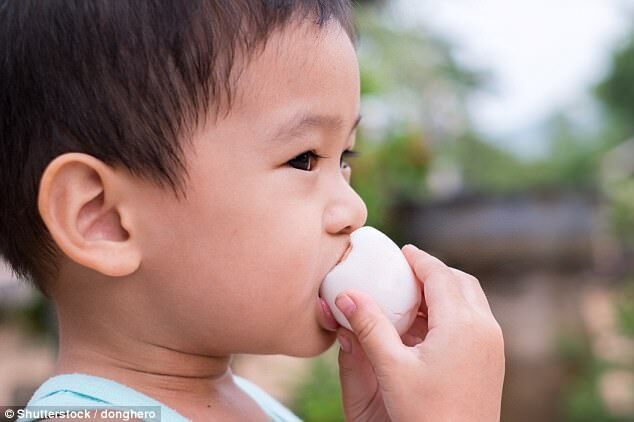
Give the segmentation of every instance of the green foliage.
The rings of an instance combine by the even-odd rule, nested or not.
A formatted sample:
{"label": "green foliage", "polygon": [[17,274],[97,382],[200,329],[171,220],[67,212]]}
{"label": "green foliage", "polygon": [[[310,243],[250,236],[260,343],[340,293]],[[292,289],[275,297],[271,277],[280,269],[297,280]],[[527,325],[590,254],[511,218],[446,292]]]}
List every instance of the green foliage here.
{"label": "green foliage", "polygon": [[438,110],[437,104],[452,104],[447,113],[453,118],[461,116],[458,120],[467,121],[464,100],[467,94],[484,81],[484,74],[465,69],[453,59],[452,46],[433,36],[423,27],[404,27],[376,7],[360,7],[355,12],[355,24],[359,31],[360,39],[358,51],[360,66],[362,103],[370,98],[380,103],[389,116],[387,125],[380,134],[367,132],[360,128],[356,147],[363,155],[353,161],[352,185],[364,200],[368,208],[368,225],[372,225],[389,234],[393,232],[394,222],[390,220],[392,206],[404,199],[419,200],[426,196],[425,180],[431,157],[429,134],[434,121],[451,121],[443,118],[444,111]]}
{"label": "green foliage", "polygon": [[30,304],[20,309],[16,316],[16,317],[23,325],[26,331],[35,335],[42,335],[53,334],[50,326],[48,323],[48,319],[52,317],[51,312],[51,304],[46,299],[39,295],[30,303]]}
{"label": "green foliage", "polygon": [[610,188],[609,194],[610,206],[610,215],[611,221],[615,235],[625,244],[634,248],[634,178],[629,178],[613,184]]}
{"label": "green foliage", "polygon": [[[405,27],[375,7],[364,7],[355,10],[355,22],[360,34],[358,53],[360,62],[362,103],[370,98],[380,104],[386,114],[386,126],[377,132],[367,132],[360,128],[356,147],[363,155],[353,161],[352,185],[364,200],[368,208],[368,223],[391,235],[394,222],[390,220],[392,206],[403,199],[420,200],[426,196],[425,180],[431,157],[429,133],[439,134],[434,122],[467,121],[464,98],[484,80],[484,75],[461,67],[453,58],[451,45],[433,36],[423,27]],[[438,104],[444,105],[440,110]]]}
{"label": "green foliage", "polygon": [[503,193],[521,190],[529,186],[538,186],[547,183],[544,179],[543,165],[539,163],[525,163],[512,154],[502,150],[484,141],[473,132],[465,134],[454,143],[448,145],[442,153],[454,158],[460,166],[466,187],[470,190],[493,193]]}
{"label": "green foliage", "polygon": [[600,140],[576,130],[575,126],[564,114],[554,115],[550,122],[549,129],[551,141],[550,146],[550,159],[546,167],[551,179],[561,186],[566,187],[586,187],[594,185],[597,180],[600,154],[602,148]]}
{"label": "green foliage", "polygon": [[534,161],[526,161],[485,141],[474,133],[470,132],[461,137],[454,143],[448,144],[440,154],[452,157],[460,166],[466,188],[470,190],[487,193],[508,193],[533,189],[564,188],[576,188],[593,186],[597,177],[599,161],[595,144],[581,142],[571,134],[567,134],[563,132],[553,135],[551,153],[547,159]]}
{"label": "green foliage", "polygon": [[631,118],[634,112],[634,32],[625,41],[621,47],[613,54],[609,73],[605,80],[598,85],[596,89],[597,96],[607,107],[612,112],[619,116],[627,126],[628,132],[634,131],[634,125]]}
{"label": "green foliage", "polygon": [[569,394],[569,398],[565,403],[566,420],[570,422],[616,422],[625,421],[625,419],[615,418],[608,413],[599,397],[596,387],[596,379],[590,376],[587,376],[574,385]]}
{"label": "green foliage", "polygon": [[360,72],[361,96],[372,95],[381,93],[381,87],[379,78],[375,75],[368,71],[361,69]]}
{"label": "green foliage", "polygon": [[390,221],[391,207],[397,202],[404,199],[419,199],[425,195],[425,177],[430,157],[421,134],[415,131],[395,131],[388,136],[388,140],[379,144],[374,144],[369,142],[361,136],[357,139],[357,149],[362,153],[352,164],[353,169],[351,183],[353,187],[364,200],[368,209],[368,219],[367,224],[388,232],[393,223]]}
{"label": "green foliage", "polygon": [[34,337],[41,337],[56,341],[56,327],[53,325],[55,320],[54,312],[52,303],[42,295],[39,291],[35,291],[34,296],[24,303],[21,303],[17,306],[4,307],[0,309],[0,324],[16,324],[26,333]]}
{"label": "green foliage", "polygon": [[[634,420],[634,415],[612,415],[601,398],[598,388],[600,378],[607,370],[618,369],[634,371],[634,362],[629,366],[623,366],[615,363],[603,361],[593,354],[591,344],[592,339],[582,334],[578,333],[574,335],[570,334],[559,338],[559,353],[561,360],[565,363],[564,368],[567,373],[568,381],[564,387],[562,409],[566,421],[575,422],[624,422]],[[614,311],[617,317],[619,332],[634,340],[634,278],[631,278],[624,284],[620,295],[615,304]]]}
{"label": "green foliage", "polygon": [[[617,302],[616,307],[617,319],[620,331],[627,337],[634,338],[634,277],[632,277],[624,288],[622,294]],[[634,361],[632,369],[634,372]]]}
{"label": "green foliage", "polygon": [[487,73],[466,69],[455,61],[452,54],[453,46],[446,41],[433,35],[423,26],[405,27],[373,7],[356,9],[355,14],[355,22],[360,34],[359,56],[362,70],[366,71],[366,76],[371,75],[374,82],[368,92],[377,92],[384,93],[404,90],[415,90],[423,101],[439,92],[438,89],[442,87],[441,94],[468,94],[486,81],[488,77]]}

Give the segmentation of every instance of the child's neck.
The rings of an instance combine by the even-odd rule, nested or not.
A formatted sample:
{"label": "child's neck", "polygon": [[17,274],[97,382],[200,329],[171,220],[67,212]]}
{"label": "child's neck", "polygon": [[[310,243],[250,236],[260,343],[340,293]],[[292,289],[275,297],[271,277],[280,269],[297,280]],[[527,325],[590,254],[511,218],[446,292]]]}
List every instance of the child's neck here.
{"label": "child's neck", "polygon": [[218,411],[226,415],[241,409],[235,409],[235,403],[249,403],[249,412],[256,415],[255,420],[259,419],[259,407],[234,383],[230,365],[232,356],[212,356],[191,354],[126,336],[115,330],[110,330],[97,336],[72,330],[60,319],[59,355],[55,370],[55,375],[67,373],[82,373],[108,378],[132,388],[161,402],[187,417]]}
{"label": "child's neck", "polygon": [[218,377],[208,372],[202,376],[194,376],[148,370],[147,365],[143,365],[146,369],[140,370],[127,363],[103,355],[96,358],[94,350],[88,351],[73,347],[72,353],[63,353],[60,346],[60,354],[54,375],[69,373],[84,373],[104,377],[128,386],[166,405],[191,420],[234,420],[265,421],[269,419],[256,402],[239,388],[233,381],[231,370],[229,366],[231,357],[218,361],[218,371],[225,369]]}

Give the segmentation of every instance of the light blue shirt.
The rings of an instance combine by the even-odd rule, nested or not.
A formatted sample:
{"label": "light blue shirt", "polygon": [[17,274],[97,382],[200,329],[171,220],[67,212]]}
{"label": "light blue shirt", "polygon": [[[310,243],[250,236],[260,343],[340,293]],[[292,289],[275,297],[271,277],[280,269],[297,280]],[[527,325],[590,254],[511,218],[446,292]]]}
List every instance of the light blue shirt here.
{"label": "light blue shirt", "polygon": [[[54,376],[45,381],[34,393],[27,405],[26,410],[35,405],[34,412],[45,406],[58,410],[66,408],[79,409],[93,409],[108,408],[116,406],[139,409],[140,406],[160,406],[160,422],[185,422],[189,420],[164,404],[136,390],[112,380],[87,374],[75,373]],[[301,420],[288,409],[252,382],[234,375],[233,377],[236,384],[255,401],[270,418],[273,422],[301,422]],[[26,422],[38,420],[33,418],[20,418],[17,422]]]}

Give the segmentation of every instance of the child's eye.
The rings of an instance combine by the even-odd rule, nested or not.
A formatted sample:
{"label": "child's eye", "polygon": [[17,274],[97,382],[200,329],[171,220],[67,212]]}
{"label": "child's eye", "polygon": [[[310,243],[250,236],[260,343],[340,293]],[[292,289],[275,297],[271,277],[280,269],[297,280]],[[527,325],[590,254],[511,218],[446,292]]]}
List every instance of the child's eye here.
{"label": "child's eye", "polygon": [[360,156],[360,152],[353,150],[345,150],[342,155],[340,165],[344,165],[347,169],[347,167],[351,167],[351,165],[348,161],[344,161],[343,158],[352,158]]}
{"label": "child's eye", "polygon": [[[295,168],[305,171],[311,171],[313,168],[313,160],[327,158],[327,157],[319,155],[312,150],[303,153],[292,159],[288,163]],[[342,155],[340,163],[340,166],[344,165],[344,168],[350,167],[350,163],[342,159],[345,157],[357,157],[360,153],[356,151],[350,150],[345,150]]]}
{"label": "child's eye", "polygon": [[302,170],[306,171],[310,171],[313,167],[312,161],[318,158],[326,158],[321,156],[320,156],[313,151],[308,151],[299,155],[288,162],[292,167]]}

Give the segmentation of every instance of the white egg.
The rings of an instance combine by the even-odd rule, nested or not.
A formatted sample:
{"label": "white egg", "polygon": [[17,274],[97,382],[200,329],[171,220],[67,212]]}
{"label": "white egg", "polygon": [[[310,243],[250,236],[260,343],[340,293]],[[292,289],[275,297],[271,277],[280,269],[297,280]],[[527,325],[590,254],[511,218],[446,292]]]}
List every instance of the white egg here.
{"label": "white egg", "polygon": [[417,314],[421,299],[421,287],[400,248],[385,234],[370,226],[364,226],[351,233],[351,247],[346,257],[327,274],[320,288],[320,295],[328,304],[335,318],[342,326],[351,329],[350,325],[345,317],[335,305],[335,300],[338,294],[346,290],[355,290],[363,292],[371,296],[379,305],[384,313],[396,328],[400,335],[404,334],[412,324]]}

